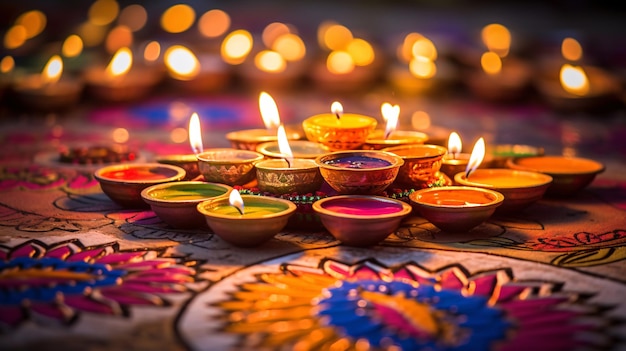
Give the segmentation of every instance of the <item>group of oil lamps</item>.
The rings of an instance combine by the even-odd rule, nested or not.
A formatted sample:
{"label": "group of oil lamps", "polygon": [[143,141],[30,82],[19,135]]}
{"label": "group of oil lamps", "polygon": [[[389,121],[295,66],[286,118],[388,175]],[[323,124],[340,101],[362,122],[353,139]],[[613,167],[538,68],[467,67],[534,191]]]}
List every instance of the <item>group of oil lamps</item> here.
{"label": "group of oil lamps", "polygon": [[[259,99],[261,115],[268,126],[265,130],[239,131],[231,148],[203,149],[199,118],[195,112],[190,119],[189,138],[193,154],[174,156],[151,163],[124,163],[105,166],[95,171],[95,178],[100,182],[103,192],[120,205],[126,207],[150,207],[169,226],[185,229],[207,227],[224,240],[238,246],[256,246],[270,239],[287,225],[289,218],[298,208],[295,204],[281,197],[286,194],[317,194],[327,184],[329,191],[311,205],[324,227],[344,244],[359,246],[376,244],[395,231],[407,215],[421,215],[442,231],[463,232],[471,230],[485,221],[495,213],[509,214],[523,209],[547,195],[570,196],[588,185],[605,168],[602,164],[589,159],[542,155],[544,150],[529,146],[511,147],[492,155],[486,155],[486,146],[482,137],[476,142],[471,154],[463,154],[458,133],[451,133],[447,148],[429,143],[426,134],[395,131],[399,110],[398,105],[382,104],[381,111],[387,123],[385,130],[377,129],[377,119],[366,115],[346,113],[338,101],[332,104],[330,113],[323,113],[306,118],[302,123],[306,140],[288,133],[280,121],[277,105],[271,95],[262,92]],[[410,189],[407,202],[384,195],[389,188]],[[238,188],[257,188],[261,195],[240,195]]]}

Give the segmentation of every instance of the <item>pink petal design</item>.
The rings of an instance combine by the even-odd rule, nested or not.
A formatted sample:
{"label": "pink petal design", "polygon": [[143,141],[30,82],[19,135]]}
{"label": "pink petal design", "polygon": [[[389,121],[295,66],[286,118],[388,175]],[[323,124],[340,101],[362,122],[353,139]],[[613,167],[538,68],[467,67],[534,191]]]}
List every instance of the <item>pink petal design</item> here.
{"label": "pink petal design", "polygon": [[28,243],[28,244],[21,246],[18,247],[13,249],[10,254],[10,258],[13,259],[19,257],[34,257],[35,255],[39,250],[32,243]]}
{"label": "pink petal design", "polygon": [[175,261],[170,259],[163,259],[161,260],[152,260],[142,261],[125,264],[118,266],[119,268],[132,271],[139,270],[143,270],[153,268],[166,268],[176,263]]}
{"label": "pink petal design", "polygon": [[163,300],[157,296],[149,294],[142,294],[126,291],[119,288],[108,288],[100,290],[101,295],[105,298],[120,304],[123,305],[152,305],[159,306],[163,305]]}
{"label": "pink petal design", "polygon": [[574,317],[580,316],[580,312],[568,311],[557,311],[553,310],[548,314],[540,312],[534,315],[525,316],[525,317],[518,320],[517,324],[522,328],[526,330],[540,329],[547,328],[554,326],[561,326],[569,323]]}
{"label": "pink petal design", "polygon": [[79,174],[68,183],[69,187],[73,189],[78,189],[89,188],[94,186],[98,184],[97,180],[93,179],[91,179],[81,174]]}
{"label": "pink petal design", "polygon": [[195,270],[191,268],[183,266],[172,266],[168,267],[154,269],[148,269],[136,272],[134,272],[134,276],[150,277],[151,276],[158,276],[174,274],[187,275],[191,275],[195,274]]}
{"label": "pink petal design", "polygon": [[67,306],[74,308],[78,310],[101,314],[112,315],[118,314],[115,309],[108,305],[104,303],[96,301],[88,297],[81,295],[71,295],[65,297],[64,302]]}
{"label": "pink petal design", "polygon": [[50,318],[61,321],[65,321],[70,319],[73,314],[69,308],[63,308],[59,306],[51,304],[41,303],[33,303],[30,307],[31,311],[37,314]]}
{"label": "pink petal design", "polygon": [[125,278],[125,282],[132,283],[141,283],[145,284],[152,283],[162,284],[175,283],[182,283],[180,284],[186,283],[193,282],[193,278],[186,275],[172,274],[173,275],[153,276],[149,276],[145,277],[139,276],[132,276]]}
{"label": "pink petal design", "polygon": [[183,292],[187,291],[186,287],[176,284],[168,284],[164,285],[156,284],[148,284],[127,282],[123,282],[120,286],[121,289],[127,289],[134,292],[155,293],[174,293]]}
{"label": "pink petal design", "polygon": [[27,317],[20,306],[10,305],[4,305],[0,307],[0,323],[7,324],[5,325],[15,326],[21,322]]}
{"label": "pink petal design", "polygon": [[75,253],[66,259],[66,261],[71,262],[88,262],[102,254],[103,254],[104,250],[104,248],[95,248],[97,249],[88,250]]}
{"label": "pink petal design", "polygon": [[46,252],[45,257],[52,257],[64,260],[65,259],[70,255],[72,254],[72,250],[66,245],[65,245],[53,249]]}
{"label": "pink petal design", "polygon": [[449,289],[453,289],[460,290],[467,285],[466,277],[458,269],[455,268],[445,271],[440,274],[440,283],[442,286],[442,288]]}
{"label": "pink petal design", "polygon": [[436,279],[429,273],[418,267],[414,265],[407,265],[398,271],[402,271],[406,270],[408,274],[414,277],[414,281],[420,284],[428,284],[433,285],[436,283]]}
{"label": "pink petal design", "polygon": [[135,262],[141,259],[146,253],[145,251],[139,251],[135,252],[118,252],[109,254],[97,259],[96,262],[102,264],[109,264],[113,265],[124,264],[128,262]]}
{"label": "pink petal design", "polygon": [[567,301],[567,298],[563,297],[545,297],[547,298],[542,298],[526,300],[516,300],[505,302],[498,303],[499,306],[506,309],[508,313],[515,316],[519,318],[524,318],[528,315],[536,313],[539,311],[549,309],[558,304]]}
{"label": "pink petal design", "polygon": [[5,251],[1,249],[0,250],[0,260],[4,261],[8,260],[8,253]]}
{"label": "pink petal design", "polygon": [[486,296],[490,296],[494,293],[494,289],[498,284],[498,278],[494,275],[489,275],[487,276],[479,277],[472,280],[471,282],[475,284],[474,295]]}
{"label": "pink petal design", "polygon": [[498,302],[506,301],[514,299],[522,294],[531,288],[527,286],[505,285],[501,286],[498,295]]}

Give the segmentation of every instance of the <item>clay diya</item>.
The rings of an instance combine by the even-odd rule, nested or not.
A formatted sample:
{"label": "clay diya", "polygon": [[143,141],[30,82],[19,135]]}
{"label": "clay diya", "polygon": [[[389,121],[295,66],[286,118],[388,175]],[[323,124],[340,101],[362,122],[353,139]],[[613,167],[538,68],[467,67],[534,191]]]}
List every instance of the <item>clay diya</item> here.
{"label": "clay diya", "polygon": [[418,189],[428,187],[431,182],[439,177],[438,174],[442,164],[442,158],[447,153],[447,149],[442,146],[427,144],[421,145],[406,145],[387,148],[382,150],[399,156],[404,160],[404,164],[400,168],[396,180],[397,183],[410,188]]}
{"label": "clay diya", "polygon": [[325,198],[314,202],[312,206],[314,211],[318,214],[323,225],[336,239],[347,245],[356,246],[368,246],[377,244],[396,231],[405,217],[411,213],[412,209],[410,205],[402,201],[378,196],[350,195],[341,195]]}
{"label": "clay diya", "polygon": [[594,160],[584,158],[560,156],[543,156],[539,157],[528,157],[516,159],[512,159],[507,162],[507,167],[518,170],[539,172],[548,175],[554,179],[547,191],[547,195],[564,196],[569,196],[574,194],[588,186],[595,178],[597,174],[602,173],[605,169],[604,165]]}
{"label": "clay diya", "polygon": [[508,160],[524,157],[539,156],[543,156],[545,152],[543,148],[531,145],[515,144],[500,144],[488,149],[488,153],[493,159],[491,168],[505,168]]}
{"label": "clay diya", "polygon": [[[250,129],[234,131],[227,133],[226,138],[230,143],[232,147],[238,149],[255,151],[260,144],[277,141],[276,133],[275,129]],[[297,140],[302,139],[302,134],[293,128],[287,128],[287,138],[290,140]]]}
{"label": "clay diya", "polygon": [[142,198],[162,221],[175,228],[182,229],[188,229],[199,228],[205,226],[206,222],[204,218],[197,210],[197,206],[200,202],[221,197],[226,197],[233,189],[229,186],[222,184],[209,183],[197,181],[181,181],[154,185],[144,189],[141,193]]}
{"label": "clay diya", "polygon": [[443,187],[423,189],[410,193],[409,198],[415,209],[426,219],[442,231],[455,232],[465,232],[483,223],[495,212],[496,208],[502,204],[504,197],[501,193],[489,189],[473,187],[455,186]]}
{"label": "clay diya", "polygon": [[375,129],[377,122],[376,118],[358,114],[343,114],[343,108],[340,103],[334,102],[331,108],[332,113],[328,113],[315,115],[304,120],[302,124],[306,137],[310,141],[320,143],[328,147],[331,151],[352,150],[360,148],[366,141],[371,132]]}
{"label": "clay diya", "polygon": [[362,148],[366,150],[381,150],[388,147],[416,144],[424,144],[429,138],[427,134],[416,131],[392,131],[386,139],[384,136],[385,132],[382,130],[376,130],[370,134]]}
{"label": "clay diya", "polygon": [[301,194],[314,193],[319,190],[323,182],[319,167],[314,160],[308,159],[293,159],[288,161],[281,159],[269,159],[258,162],[255,166],[256,168],[256,176],[259,190],[275,194],[289,194],[294,193]]}
{"label": "clay diya", "polygon": [[363,195],[368,194],[372,195],[379,194],[392,184],[398,174],[399,169],[404,163],[403,158],[388,152],[369,150],[353,151],[338,151],[323,155],[315,159],[316,164],[318,165],[322,176],[329,185],[340,194],[359,194]]}
{"label": "clay diya", "polygon": [[471,186],[489,189],[499,192],[505,196],[504,200],[501,205],[497,208],[497,212],[513,212],[521,210],[541,199],[552,182],[552,177],[541,173],[508,169],[497,169],[476,169],[467,177],[465,172],[457,173],[454,177],[455,182],[464,186]]}
{"label": "clay diya", "polygon": [[205,218],[207,224],[215,234],[225,241],[236,246],[247,247],[257,246],[271,239],[287,225],[290,216],[296,211],[297,207],[293,202],[279,198],[251,195],[241,195],[234,189],[229,198],[222,198],[200,202],[196,208]]}
{"label": "clay diya", "polygon": [[[319,156],[330,152],[328,148],[321,144],[304,140],[291,140],[289,143],[294,158],[310,159],[314,159]],[[273,141],[260,144],[257,146],[256,151],[262,154],[267,158],[284,158],[280,150],[278,141]]]}
{"label": "clay diya", "polygon": [[157,184],[178,181],[184,178],[185,174],[184,169],[175,166],[156,163],[138,163],[136,164],[121,164],[106,166],[95,171],[94,175],[95,179],[99,182],[103,192],[113,201],[124,207],[131,208],[143,208],[148,206],[143,200],[141,193],[147,187]]}
{"label": "clay diya", "polygon": [[208,149],[197,155],[198,165],[200,173],[204,176],[204,181],[231,185],[243,185],[254,180],[256,176],[255,168],[255,164],[264,159],[263,155],[254,151],[225,148]]}
{"label": "clay diya", "polygon": [[165,155],[156,157],[156,162],[164,164],[174,165],[184,169],[186,173],[184,180],[192,180],[196,178],[200,175],[198,164],[198,157],[194,154],[179,154],[175,155]]}

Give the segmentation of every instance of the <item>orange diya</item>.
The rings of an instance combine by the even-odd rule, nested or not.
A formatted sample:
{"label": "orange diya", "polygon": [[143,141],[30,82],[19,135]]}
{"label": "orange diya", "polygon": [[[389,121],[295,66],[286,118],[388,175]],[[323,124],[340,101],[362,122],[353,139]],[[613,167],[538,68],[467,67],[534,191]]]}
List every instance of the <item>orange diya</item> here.
{"label": "orange diya", "polygon": [[[465,153],[462,152],[462,142],[459,135],[455,132],[452,132],[449,137],[448,144],[448,153],[444,155],[442,160],[441,171],[449,177],[454,179],[454,175],[466,169],[470,160],[471,154]],[[485,155],[482,162],[480,163],[480,167],[485,168],[490,168],[493,158],[489,155]]]}

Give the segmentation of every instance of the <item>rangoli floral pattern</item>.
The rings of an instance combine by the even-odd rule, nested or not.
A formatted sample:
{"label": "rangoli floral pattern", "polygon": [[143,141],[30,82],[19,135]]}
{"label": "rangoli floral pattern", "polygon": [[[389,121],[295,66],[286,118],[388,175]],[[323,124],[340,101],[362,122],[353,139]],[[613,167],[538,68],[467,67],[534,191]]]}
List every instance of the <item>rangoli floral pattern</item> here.
{"label": "rangoli floral pattern", "polygon": [[[243,349],[259,347],[281,350],[286,345],[295,349],[361,350],[372,349],[399,350],[550,350],[600,347],[607,339],[601,335],[597,307],[586,303],[582,296],[560,290],[561,286],[553,283],[515,281],[510,270],[504,269],[471,275],[460,265],[453,265],[432,273],[412,262],[389,268],[370,258],[352,265],[326,258],[315,268],[283,263],[280,273],[262,273],[255,282],[241,284],[228,300],[216,303],[223,311],[223,331],[240,334],[242,338],[239,346]],[[592,338],[580,337],[581,333]]]}
{"label": "rangoli floral pattern", "polygon": [[116,316],[130,316],[130,306],[146,305],[153,306],[168,306],[165,296],[189,291],[186,284],[196,281],[196,270],[189,266],[194,262],[185,262],[178,258],[164,257],[160,252],[152,250],[121,251],[117,243],[85,247],[77,240],[48,245],[36,240],[31,240],[14,247],[0,246],[0,333],[6,332],[18,327],[27,320],[31,320],[42,325],[55,324],[70,324],[76,321],[82,313]]}

